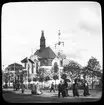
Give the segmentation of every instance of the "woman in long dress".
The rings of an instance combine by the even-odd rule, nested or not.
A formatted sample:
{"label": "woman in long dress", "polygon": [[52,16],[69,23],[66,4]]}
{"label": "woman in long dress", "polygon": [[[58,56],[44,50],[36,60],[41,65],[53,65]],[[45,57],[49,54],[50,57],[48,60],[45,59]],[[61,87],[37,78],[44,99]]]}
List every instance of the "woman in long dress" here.
{"label": "woman in long dress", "polygon": [[84,86],[84,91],[83,95],[86,96],[90,95],[88,85],[87,81],[85,79],[84,83],[83,88]]}
{"label": "woman in long dress", "polygon": [[23,94],[25,90],[25,85],[23,84],[21,84],[21,90]]}
{"label": "woman in long dress", "polygon": [[36,86],[36,94],[38,95],[42,94],[41,90],[40,89],[39,83],[37,83]]}
{"label": "woman in long dress", "polygon": [[31,93],[33,94],[37,94],[36,86],[33,82]]}
{"label": "woman in long dress", "polygon": [[77,79],[75,79],[75,83],[73,85],[73,96],[78,96],[79,98],[78,87]]}

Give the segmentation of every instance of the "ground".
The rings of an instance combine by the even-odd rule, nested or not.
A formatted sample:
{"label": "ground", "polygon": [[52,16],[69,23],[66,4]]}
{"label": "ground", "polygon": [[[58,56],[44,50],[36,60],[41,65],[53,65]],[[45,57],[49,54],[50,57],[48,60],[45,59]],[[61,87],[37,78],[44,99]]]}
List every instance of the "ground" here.
{"label": "ground", "polygon": [[31,95],[31,94],[30,90],[26,90],[24,94],[21,93],[21,91],[12,92],[14,91],[7,89],[9,90],[4,91],[3,93],[3,97],[5,101],[12,103],[59,103],[74,102],[85,102],[94,101],[98,101],[101,97],[101,93],[102,93],[101,91],[97,91],[93,90],[90,91],[91,95],[87,97],[85,97],[81,94],[83,94],[83,91],[81,90],[79,91],[80,95],[79,97],[73,97],[72,91],[70,89],[69,91],[69,95],[71,96],[67,97],[63,98],[63,97],[58,98],[57,96],[58,92],[56,91],[55,93],[53,92],[50,93],[49,90],[43,90],[43,94],[41,95]]}

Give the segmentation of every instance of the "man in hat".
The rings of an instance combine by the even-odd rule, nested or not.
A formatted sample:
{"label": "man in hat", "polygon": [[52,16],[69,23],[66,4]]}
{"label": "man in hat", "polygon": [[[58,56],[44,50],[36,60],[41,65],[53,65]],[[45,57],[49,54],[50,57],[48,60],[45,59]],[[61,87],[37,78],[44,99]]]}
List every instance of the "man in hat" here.
{"label": "man in hat", "polygon": [[62,95],[63,96],[62,92],[63,90],[63,86],[62,88],[63,84],[61,80],[58,86],[58,97],[60,97],[60,92]]}

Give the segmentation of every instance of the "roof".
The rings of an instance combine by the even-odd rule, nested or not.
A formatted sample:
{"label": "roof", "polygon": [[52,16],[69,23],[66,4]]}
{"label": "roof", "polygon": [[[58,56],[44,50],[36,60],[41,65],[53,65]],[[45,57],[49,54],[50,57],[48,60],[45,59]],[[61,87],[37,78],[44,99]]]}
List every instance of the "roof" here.
{"label": "roof", "polygon": [[27,62],[27,57],[22,60],[20,61],[23,63]]}
{"label": "roof", "polygon": [[65,59],[66,57],[66,55],[58,52],[58,57],[62,59]]}
{"label": "roof", "polygon": [[13,69],[18,70],[22,70],[24,68],[21,64],[15,63],[8,65],[7,69],[11,70],[15,70]]}
{"label": "roof", "polygon": [[64,66],[69,64],[69,60],[67,59],[63,59],[63,64]]}
{"label": "roof", "polygon": [[52,50],[50,47],[47,47],[45,48],[41,51],[42,50],[37,50],[34,54],[34,55],[38,55],[39,57],[46,58],[50,59],[48,58],[53,59],[57,56],[56,55]]}
{"label": "roof", "polygon": [[16,66],[21,66],[23,65],[16,63],[12,63],[14,64],[7,65],[10,67],[15,65]]}

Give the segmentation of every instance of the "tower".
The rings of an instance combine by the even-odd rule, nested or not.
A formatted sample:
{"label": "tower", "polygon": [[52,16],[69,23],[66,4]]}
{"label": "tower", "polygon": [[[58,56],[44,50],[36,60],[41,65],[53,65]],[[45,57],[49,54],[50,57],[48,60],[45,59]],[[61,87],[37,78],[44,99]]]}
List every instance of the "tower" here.
{"label": "tower", "polygon": [[46,47],[45,42],[44,31],[42,30],[40,41],[40,50],[42,50]]}

